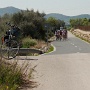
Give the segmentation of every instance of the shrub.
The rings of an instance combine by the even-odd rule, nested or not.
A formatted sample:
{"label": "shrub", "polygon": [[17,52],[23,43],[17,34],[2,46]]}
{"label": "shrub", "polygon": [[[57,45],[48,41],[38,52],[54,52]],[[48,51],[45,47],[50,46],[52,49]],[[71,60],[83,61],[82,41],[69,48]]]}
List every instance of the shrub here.
{"label": "shrub", "polygon": [[[16,90],[21,87],[23,86],[21,85],[23,85],[28,81],[29,82],[30,77],[31,79],[32,70],[33,72],[34,68],[30,69],[30,73],[29,71],[27,75],[27,72],[29,64],[28,66],[28,64],[24,62],[22,65],[23,66],[19,66],[17,63],[17,61],[10,63],[5,62],[7,61],[1,61],[0,59],[0,90]],[[30,76],[27,80],[26,77],[29,75]]]}
{"label": "shrub", "polygon": [[35,46],[37,43],[38,42],[34,39],[30,39],[28,36],[26,39],[25,37],[22,41],[22,47],[25,48],[30,48],[31,46]]}
{"label": "shrub", "polygon": [[48,45],[47,44],[45,41],[39,40],[37,41],[37,45],[34,46],[35,48],[40,49]]}

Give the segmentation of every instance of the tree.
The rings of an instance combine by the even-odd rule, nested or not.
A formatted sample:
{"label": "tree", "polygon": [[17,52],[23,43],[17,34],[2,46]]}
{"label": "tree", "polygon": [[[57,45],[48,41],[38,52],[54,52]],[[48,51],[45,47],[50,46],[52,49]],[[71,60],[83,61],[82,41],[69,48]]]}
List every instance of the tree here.
{"label": "tree", "polygon": [[43,18],[44,14],[45,13],[39,13],[39,11],[34,12],[34,10],[30,10],[29,12],[28,8],[26,11],[22,11],[13,15],[12,19],[13,23],[14,23],[20,26],[22,32],[24,36],[31,36],[33,38],[39,39],[43,39],[44,35],[45,37],[45,32],[43,27],[45,20],[44,16]]}
{"label": "tree", "polygon": [[47,20],[48,24],[49,22],[52,28],[53,27],[55,29],[60,29],[61,25],[63,28],[65,26],[65,22],[61,20],[58,19],[58,20],[53,17],[49,17]]}

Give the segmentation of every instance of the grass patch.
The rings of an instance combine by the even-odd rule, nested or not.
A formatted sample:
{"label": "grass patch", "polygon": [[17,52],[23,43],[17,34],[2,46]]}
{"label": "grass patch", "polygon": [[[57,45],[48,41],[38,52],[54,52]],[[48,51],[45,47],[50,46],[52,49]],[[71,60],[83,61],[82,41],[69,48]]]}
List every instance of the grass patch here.
{"label": "grass patch", "polygon": [[51,45],[50,47],[46,53],[52,52],[54,49],[53,45],[52,47]]}

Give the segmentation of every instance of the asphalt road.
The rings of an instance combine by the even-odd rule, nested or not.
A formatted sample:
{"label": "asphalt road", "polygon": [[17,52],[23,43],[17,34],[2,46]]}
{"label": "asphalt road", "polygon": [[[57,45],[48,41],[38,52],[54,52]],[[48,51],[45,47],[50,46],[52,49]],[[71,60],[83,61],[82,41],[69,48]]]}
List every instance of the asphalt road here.
{"label": "asphalt road", "polygon": [[90,52],[90,45],[84,41],[80,40],[70,33],[68,33],[68,40],[66,41],[54,41],[52,44],[56,47],[56,51],[55,51],[51,53],[39,56],[29,56],[26,58],[31,58],[31,60],[27,59],[28,60],[19,60],[20,64],[25,61],[31,64],[30,65],[30,66],[34,66],[37,65],[36,69],[35,67],[36,72],[34,72],[34,77],[33,81],[37,82],[38,86],[34,88],[26,88],[26,87],[22,90],[90,90]]}
{"label": "asphalt road", "polygon": [[76,37],[69,32],[68,33],[68,39],[65,41],[60,41],[58,40],[51,43],[55,46],[55,51],[47,55],[63,54],[67,54],[78,53],[90,53],[90,44]]}

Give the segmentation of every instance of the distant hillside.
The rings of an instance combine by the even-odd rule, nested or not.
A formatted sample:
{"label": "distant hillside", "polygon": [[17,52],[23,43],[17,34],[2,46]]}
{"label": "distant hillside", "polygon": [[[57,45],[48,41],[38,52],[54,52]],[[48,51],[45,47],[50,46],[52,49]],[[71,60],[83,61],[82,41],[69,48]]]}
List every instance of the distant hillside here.
{"label": "distant hillside", "polygon": [[90,18],[90,15],[88,14],[80,14],[82,15],[73,16],[70,18],[76,18],[74,19],[79,18]]}
{"label": "distant hillside", "polygon": [[68,16],[56,13],[49,13],[51,14],[46,14],[45,18],[53,17],[57,19],[63,20],[67,23],[69,23],[70,18],[71,19],[82,18],[90,18],[90,15],[88,14],[83,14],[75,16]]}
{"label": "distant hillside", "polygon": [[[46,14],[45,18],[53,17],[57,19],[63,20],[67,23],[69,23],[70,18],[71,19],[82,18],[90,18],[90,15],[88,14],[83,14],[75,16],[67,16],[62,14],[56,13],[49,13],[51,14]],[[9,14],[13,14],[18,12],[22,10],[17,8],[11,6],[11,7],[0,8],[0,16],[1,16],[7,13]]]}
{"label": "distant hillside", "polygon": [[20,9],[13,7],[7,7],[3,8],[0,8],[0,16],[1,16],[7,13],[10,14],[11,14],[21,11]]}
{"label": "distant hillside", "polygon": [[49,13],[51,14],[46,14],[45,18],[53,17],[57,19],[64,20],[66,20],[71,17],[69,16],[67,16],[62,14],[54,13]]}

